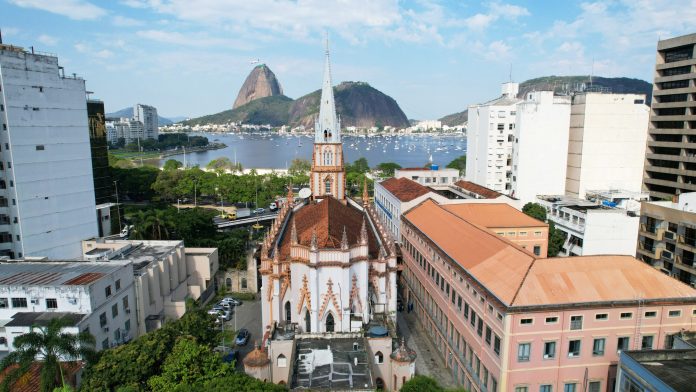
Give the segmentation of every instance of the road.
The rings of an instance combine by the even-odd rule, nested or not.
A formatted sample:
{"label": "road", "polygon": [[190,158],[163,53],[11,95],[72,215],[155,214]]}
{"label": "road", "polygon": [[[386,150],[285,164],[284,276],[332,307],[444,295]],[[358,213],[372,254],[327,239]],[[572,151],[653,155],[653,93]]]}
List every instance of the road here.
{"label": "road", "polygon": [[[249,352],[253,350],[257,340],[260,344],[261,332],[261,305],[260,300],[255,300],[251,301],[247,300],[242,305],[235,307],[235,314],[230,321],[227,321],[224,326],[225,330],[235,330],[235,315],[236,317],[236,330],[244,328],[250,331],[251,335],[248,343],[244,346],[239,347],[240,353],[237,363],[237,369],[243,370],[242,360]],[[225,342],[225,345],[228,346],[234,342]]]}

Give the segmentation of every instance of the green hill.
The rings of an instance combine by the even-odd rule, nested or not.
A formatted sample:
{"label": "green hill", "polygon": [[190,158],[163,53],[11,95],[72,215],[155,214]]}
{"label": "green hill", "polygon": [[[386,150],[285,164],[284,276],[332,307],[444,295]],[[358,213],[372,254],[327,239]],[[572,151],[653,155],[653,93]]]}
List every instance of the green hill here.
{"label": "green hill", "polygon": [[288,123],[289,110],[293,100],[286,96],[280,95],[278,96],[270,96],[257,99],[234,109],[229,110],[188,120],[181,123],[190,126],[196,125],[211,124],[222,124],[232,122],[260,125],[280,126]]}

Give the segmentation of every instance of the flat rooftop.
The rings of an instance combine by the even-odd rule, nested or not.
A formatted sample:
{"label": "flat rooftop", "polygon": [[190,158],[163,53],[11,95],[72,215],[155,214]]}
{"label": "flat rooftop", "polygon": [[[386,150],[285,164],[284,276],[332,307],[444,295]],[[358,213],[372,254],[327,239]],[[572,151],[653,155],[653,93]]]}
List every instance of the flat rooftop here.
{"label": "flat rooftop", "polygon": [[49,325],[50,321],[54,319],[60,319],[65,321],[69,325],[75,325],[87,315],[85,314],[66,312],[17,312],[12,318],[12,320],[5,324],[5,327],[18,327],[45,326]]}
{"label": "flat rooftop", "polygon": [[[291,388],[318,390],[374,390],[364,338],[335,338],[329,339],[313,338],[301,339],[296,340],[296,353],[295,370]],[[357,343],[357,350],[354,350],[354,343]],[[357,366],[354,362],[357,357]]]}
{"label": "flat rooftop", "polygon": [[31,262],[20,260],[0,261],[0,286],[79,286],[83,285],[87,286],[112,273],[123,267],[124,263],[113,264],[102,262],[68,261],[53,261]]}
{"label": "flat rooftop", "polygon": [[470,204],[450,204],[441,206],[446,210],[456,215],[461,218],[478,225],[489,228],[518,227],[549,227],[546,223],[533,218],[505,203],[472,203]]}
{"label": "flat rooftop", "polygon": [[668,386],[679,392],[696,392],[696,350],[659,350],[637,351],[626,351],[622,353],[640,364],[642,367]]}
{"label": "flat rooftop", "polygon": [[[143,241],[121,240],[106,240],[105,244],[122,244],[131,246],[122,253],[109,260],[129,260],[133,262],[134,271],[137,272],[154,261],[162,260],[183,242],[179,240],[167,241]],[[99,243],[96,248],[92,250],[105,248],[99,248]]]}

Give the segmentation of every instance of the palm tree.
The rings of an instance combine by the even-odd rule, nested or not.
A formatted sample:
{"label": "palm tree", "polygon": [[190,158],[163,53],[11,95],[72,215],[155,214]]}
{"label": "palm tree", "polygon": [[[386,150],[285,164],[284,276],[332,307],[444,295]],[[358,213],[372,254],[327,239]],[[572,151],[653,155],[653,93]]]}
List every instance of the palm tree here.
{"label": "palm tree", "polygon": [[15,351],[12,352],[0,362],[0,370],[6,370],[14,365],[17,366],[7,372],[6,376],[0,385],[0,391],[8,392],[13,384],[24,374],[29,370],[33,363],[37,362],[41,365],[40,382],[40,392],[50,392],[56,387],[64,385],[63,374],[63,366],[59,361],[72,361],[80,359],[88,361],[93,360],[94,348],[94,337],[87,332],[76,334],[62,332],[63,328],[73,326],[64,318],[54,318],[44,327],[31,327],[30,332],[16,337],[14,341]]}

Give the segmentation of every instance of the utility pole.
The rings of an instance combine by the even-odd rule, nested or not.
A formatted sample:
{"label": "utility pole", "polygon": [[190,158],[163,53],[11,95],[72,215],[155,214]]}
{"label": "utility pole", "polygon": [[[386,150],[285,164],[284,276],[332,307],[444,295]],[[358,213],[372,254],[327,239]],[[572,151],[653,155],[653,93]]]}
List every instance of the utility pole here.
{"label": "utility pole", "polygon": [[197,195],[196,197],[197,191],[197,180],[194,180],[194,208],[198,207],[197,206]]}
{"label": "utility pole", "polygon": [[119,230],[123,229],[122,228],[121,217],[119,200],[117,182],[117,180],[114,180],[115,190],[116,201],[118,220],[119,226]]}

